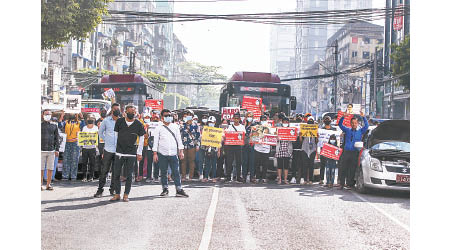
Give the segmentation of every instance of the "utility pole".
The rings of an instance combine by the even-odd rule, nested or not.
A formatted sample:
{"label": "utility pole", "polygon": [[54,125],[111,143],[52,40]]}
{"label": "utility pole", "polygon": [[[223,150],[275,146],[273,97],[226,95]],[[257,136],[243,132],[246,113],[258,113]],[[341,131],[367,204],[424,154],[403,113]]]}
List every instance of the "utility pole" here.
{"label": "utility pole", "polygon": [[374,77],[373,75],[374,83],[374,88],[373,105],[373,112],[375,118],[376,116],[376,107],[376,95],[377,77],[377,60],[378,48],[375,48],[374,68]]}
{"label": "utility pole", "polygon": [[334,47],[334,61],[335,59],[333,82],[334,80],[334,112],[337,112],[337,75],[338,57],[338,42],[339,41],[335,40]]}
{"label": "utility pole", "polygon": [[130,61],[129,72],[130,74],[134,74],[135,72],[135,52],[131,51],[130,52]]}

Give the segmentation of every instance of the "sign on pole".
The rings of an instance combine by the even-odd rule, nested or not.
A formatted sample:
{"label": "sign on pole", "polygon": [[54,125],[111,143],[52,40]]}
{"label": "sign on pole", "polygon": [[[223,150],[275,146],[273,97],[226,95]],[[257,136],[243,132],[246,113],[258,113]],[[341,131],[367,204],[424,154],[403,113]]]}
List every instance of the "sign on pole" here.
{"label": "sign on pole", "polygon": [[238,107],[222,107],[222,119],[224,119],[228,120],[232,119],[232,118],[235,113],[240,113],[240,108]]}
{"label": "sign on pole", "polygon": [[78,146],[98,146],[98,133],[96,132],[79,132],[78,135]]}
{"label": "sign on pole", "polygon": [[209,146],[217,148],[221,147],[222,140],[223,130],[222,128],[218,128],[206,126],[203,129],[201,140],[201,145],[204,146]]}
{"label": "sign on pole", "polygon": [[300,124],[300,126],[302,137],[318,137],[318,124]]}
{"label": "sign on pole", "polygon": [[64,99],[64,112],[67,113],[81,113],[81,99],[82,99],[81,95],[66,95]]}
{"label": "sign on pole", "polygon": [[399,5],[398,8],[401,8],[395,11],[393,21],[393,29],[396,31],[398,31],[402,29],[403,27],[403,15],[404,11],[403,6],[405,5]]}

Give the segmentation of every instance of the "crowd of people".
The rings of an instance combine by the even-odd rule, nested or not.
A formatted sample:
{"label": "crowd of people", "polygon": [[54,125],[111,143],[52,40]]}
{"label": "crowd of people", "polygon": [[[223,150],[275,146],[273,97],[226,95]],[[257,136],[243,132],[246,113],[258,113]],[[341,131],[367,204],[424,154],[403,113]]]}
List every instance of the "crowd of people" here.
{"label": "crowd of people", "polygon": [[[52,190],[51,181],[54,176],[61,140],[60,132],[66,136],[63,157],[62,181],[73,181],[77,178],[79,154],[82,154],[83,182],[93,181],[96,164],[100,164],[99,169],[98,187],[94,197],[102,197],[109,173],[111,181],[109,189],[112,201],[121,200],[121,182],[125,181],[125,189],[122,197],[122,201],[128,201],[132,182],[146,182],[161,183],[163,191],[160,196],[167,196],[169,182],[173,182],[176,189],[176,196],[188,197],[182,186],[182,182],[195,180],[215,183],[219,181],[245,183],[268,183],[269,158],[271,151],[271,145],[253,143],[250,139],[252,127],[259,125],[270,127],[290,127],[290,123],[319,124],[321,129],[336,130],[332,123],[331,117],[327,116],[317,122],[311,114],[299,114],[289,117],[283,113],[276,113],[269,117],[269,113],[263,113],[257,121],[251,112],[235,113],[230,120],[224,119],[218,120],[213,116],[204,115],[199,118],[190,110],[185,110],[178,118],[178,114],[166,109],[138,114],[134,106],[125,106],[122,113],[120,104],[114,103],[109,113],[105,110],[101,110],[100,119],[96,120],[93,115],[69,114],[60,113],[58,118],[48,110],[42,111],[41,136],[41,185],[46,174],[46,190]],[[339,161],[320,156],[320,169],[319,184],[332,188],[336,178],[338,187],[348,189],[355,185],[354,176],[359,152],[353,145],[360,140],[368,127],[368,122],[362,112],[363,124],[358,123],[356,118],[351,119],[351,128],[345,127],[341,118],[337,123],[342,132],[340,136],[331,135],[327,143],[341,147],[344,151]],[[281,184],[302,184],[311,185],[314,180],[314,165],[319,147],[318,137],[304,137],[300,132],[295,141],[277,141],[274,152],[276,160],[276,183]],[[244,145],[225,145],[214,147],[202,145],[201,140],[204,126],[223,128],[226,131],[245,133]],[[89,132],[98,133],[99,145],[78,146],[78,132]],[[336,177],[336,168],[340,169]]]}

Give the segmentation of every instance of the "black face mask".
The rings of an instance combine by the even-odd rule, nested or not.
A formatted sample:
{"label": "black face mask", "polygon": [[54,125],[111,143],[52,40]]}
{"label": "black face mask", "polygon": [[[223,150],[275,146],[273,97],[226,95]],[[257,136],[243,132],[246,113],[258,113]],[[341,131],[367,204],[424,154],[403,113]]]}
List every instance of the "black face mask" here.
{"label": "black face mask", "polygon": [[89,120],[88,119],[87,124],[94,124],[94,120]]}
{"label": "black face mask", "polygon": [[99,115],[103,118],[107,117],[106,116],[106,113],[102,113]]}
{"label": "black face mask", "polygon": [[129,119],[133,119],[135,115],[133,114],[135,113],[127,113],[127,118]]}
{"label": "black face mask", "polygon": [[117,117],[119,117],[120,113],[120,110],[117,109],[113,111],[113,115]]}
{"label": "black face mask", "polygon": [[310,120],[308,120],[307,124],[314,124],[314,121]]}
{"label": "black face mask", "polygon": [[327,120],[325,121],[324,122],[325,125],[330,125],[331,123],[331,121]]}

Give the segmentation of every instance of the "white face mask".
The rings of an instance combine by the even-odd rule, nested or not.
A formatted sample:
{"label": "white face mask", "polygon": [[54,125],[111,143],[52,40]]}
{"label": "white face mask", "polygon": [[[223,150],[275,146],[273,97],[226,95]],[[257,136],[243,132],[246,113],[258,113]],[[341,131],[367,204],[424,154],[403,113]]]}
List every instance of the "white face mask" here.
{"label": "white face mask", "polygon": [[282,126],[284,127],[288,127],[290,125],[286,123],[283,123]]}
{"label": "white face mask", "polygon": [[44,115],[43,119],[44,117],[44,121],[50,121],[51,119],[51,115]]}
{"label": "white face mask", "polygon": [[215,123],[208,123],[208,126],[213,127],[214,127]]}
{"label": "white face mask", "polygon": [[252,122],[253,120],[253,118],[249,117],[247,119],[248,122]]}
{"label": "white face mask", "polygon": [[207,123],[207,119],[202,119],[203,124],[204,123]]}
{"label": "white face mask", "polygon": [[330,140],[330,143],[333,144],[337,141],[335,140]]}
{"label": "white face mask", "polygon": [[167,116],[169,117],[164,117],[164,121],[167,123],[171,123],[173,118],[174,117]]}
{"label": "white face mask", "polygon": [[150,123],[150,119],[144,119],[145,124],[146,123]]}

